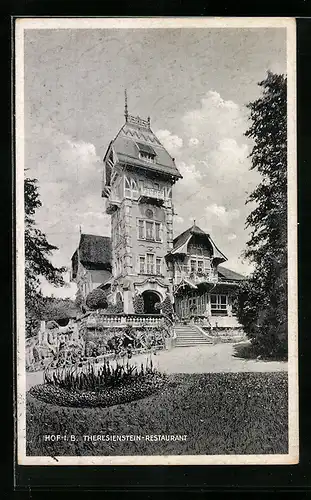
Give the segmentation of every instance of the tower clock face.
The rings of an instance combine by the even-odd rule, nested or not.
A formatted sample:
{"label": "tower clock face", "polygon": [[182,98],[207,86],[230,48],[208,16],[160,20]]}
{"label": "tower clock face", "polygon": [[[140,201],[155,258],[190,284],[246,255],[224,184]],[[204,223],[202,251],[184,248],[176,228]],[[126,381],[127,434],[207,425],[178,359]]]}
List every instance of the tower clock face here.
{"label": "tower clock face", "polygon": [[146,212],[146,217],[150,218],[149,219],[153,218],[153,211],[151,209],[147,209]]}

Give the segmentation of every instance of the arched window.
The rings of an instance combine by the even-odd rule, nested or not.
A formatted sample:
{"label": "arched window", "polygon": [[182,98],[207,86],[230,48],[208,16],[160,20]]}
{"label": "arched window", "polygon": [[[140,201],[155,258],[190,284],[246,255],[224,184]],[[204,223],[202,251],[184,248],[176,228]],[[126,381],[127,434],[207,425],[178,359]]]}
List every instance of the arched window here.
{"label": "arched window", "polygon": [[125,196],[126,197],[131,198],[131,184],[129,179],[125,176],[124,179]]}
{"label": "arched window", "polygon": [[134,199],[138,199],[139,195],[138,185],[137,184],[135,180],[133,179],[131,179],[131,187],[132,191],[131,195],[133,196],[130,196]]}

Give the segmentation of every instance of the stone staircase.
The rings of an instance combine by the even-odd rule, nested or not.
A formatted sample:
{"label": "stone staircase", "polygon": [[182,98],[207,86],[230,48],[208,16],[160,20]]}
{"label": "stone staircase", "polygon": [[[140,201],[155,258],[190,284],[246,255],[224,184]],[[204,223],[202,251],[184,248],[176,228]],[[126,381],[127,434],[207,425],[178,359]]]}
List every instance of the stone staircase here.
{"label": "stone staircase", "polygon": [[194,326],[177,324],[174,328],[176,336],[176,340],[175,347],[184,347],[207,344],[213,344],[213,341],[211,340],[202,333]]}

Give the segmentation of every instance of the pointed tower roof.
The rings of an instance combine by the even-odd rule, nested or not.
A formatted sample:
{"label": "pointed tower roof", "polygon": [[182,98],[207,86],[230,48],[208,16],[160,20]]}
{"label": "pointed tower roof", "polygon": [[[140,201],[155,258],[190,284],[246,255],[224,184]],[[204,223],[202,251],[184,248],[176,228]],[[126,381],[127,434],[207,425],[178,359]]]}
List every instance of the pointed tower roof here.
{"label": "pointed tower roof", "polygon": [[[125,123],[120,130],[115,138],[111,143],[106,154],[112,148],[120,163],[138,167],[150,172],[155,172],[167,175],[177,179],[182,177],[175,164],[174,160],[160,142],[152,130],[150,124],[150,117],[146,120],[136,116],[129,115],[127,109],[127,101],[126,99],[125,116]],[[143,158],[147,155],[152,158],[152,162]]]}

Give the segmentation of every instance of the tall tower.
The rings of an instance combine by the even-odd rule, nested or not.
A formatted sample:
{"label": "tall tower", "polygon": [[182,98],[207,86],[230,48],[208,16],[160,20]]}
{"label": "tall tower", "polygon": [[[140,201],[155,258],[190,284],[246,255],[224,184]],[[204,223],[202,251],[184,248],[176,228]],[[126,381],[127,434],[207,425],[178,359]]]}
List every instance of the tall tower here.
{"label": "tall tower", "polygon": [[144,302],[144,313],[157,314],[155,303],[164,300],[167,293],[172,294],[172,277],[165,260],[165,255],[173,248],[173,213],[172,190],[175,183],[181,176],[173,159],[165,149],[152,131],[150,125],[150,117],[146,120],[128,114],[126,97],[125,106],[125,123],[115,138],[110,144],[104,157],[104,163],[102,196],[106,198],[106,213],[111,215],[112,272],[113,276],[111,287],[112,300],[117,300],[117,294],[122,297],[125,313],[133,313],[133,297],[137,294],[142,295]]}

